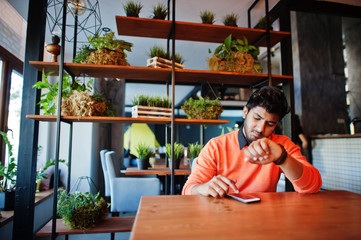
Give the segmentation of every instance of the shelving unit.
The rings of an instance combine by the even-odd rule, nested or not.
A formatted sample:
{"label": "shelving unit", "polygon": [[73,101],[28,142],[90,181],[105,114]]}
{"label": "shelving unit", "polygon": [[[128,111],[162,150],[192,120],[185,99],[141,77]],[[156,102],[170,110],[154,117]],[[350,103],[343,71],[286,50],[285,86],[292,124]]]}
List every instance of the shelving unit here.
{"label": "shelving unit", "polygon": [[[282,75],[258,74],[247,74],[198,70],[178,69],[157,69],[144,67],[128,66],[93,65],[87,64],[64,63],[64,52],[59,63],[35,61],[27,62],[40,71],[53,72],[53,75],[61,75],[66,72],[73,76],[101,77],[102,78],[119,78],[126,79],[127,82],[148,83],[170,83],[171,78],[172,92],[174,97],[174,87],[176,84],[193,85],[200,84],[206,81],[210,84],[216,84],[228,86],[245,87],[256,87],[270,84],[268,83],[272,77],[272,85],[282,84],[292,82],[294,76]],[[115,16],[119,36],[120,35],[135,36],[139,37],[160,38],[172,40],[172,50],[174,56],[175,41],[192,41],[216,43],[222,43],[229,34],[236,38],[241,38],[246,37],[250,44],[260,47],[265,47],[269,48],[290,36],[290,32],[275,31],[271,31],[259,29],[243,28],[175,21],[174,13],[172,21],[162,20]],[[131,123],[170,124],[172,132],[175,124],[213,125],[227,123],[227,120],[202,120],[174,118],[174,102],[172,108],[172,117],[159,119],[151,118],[100,117],[53,116],[31,115],[26,115],[26,118],[38,121],[57,122],[57,138],[59,138],[60,133],[60,121],[69,123],[72,127],[72,123],[81,122],[108,123]],[[50,231],[53,238],[60,229],[56,230],[54,226],[50,230],[48,225],[47,235]],[[59,157],[59,146],[57,146],[56,155],[57,160]],[[173,1],[173,7],[172,12],[175,13],[175,1]],[[174,178],[174,169],[172,169],[172,175]],[[64,21],[62,25],[66,25]],[[72,135],[70,132],[70,139]]]}

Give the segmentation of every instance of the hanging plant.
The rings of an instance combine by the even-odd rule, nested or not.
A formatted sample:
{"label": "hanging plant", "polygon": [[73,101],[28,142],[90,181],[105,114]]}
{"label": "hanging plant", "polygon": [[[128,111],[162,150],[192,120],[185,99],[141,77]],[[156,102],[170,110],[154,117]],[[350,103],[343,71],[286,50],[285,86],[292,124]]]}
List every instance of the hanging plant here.
{"label": "hanging plant", "polygon": [[216,119],[220,116],[223,111],[223,109],[219,102],[218,98],[214,100],[210,100],[207,96],[207,99],[200,96],[199,97],[198,101],[197,99],[190,98],[186,101],[184,103],[181,107],[181,108],[186,114],[188,118],[193,119]]}
{"label": "hanging plant", "polygon": [[[225,39],[224,43],[217,47],[214,52],[212,57],[207,59],[209,69],[215,71],[224,71],[246,73],[261,73],[262,71],[260,64],[257,59],[259,54],[259,48],[248,44],[248,40],[243,36],[243,40],[239,39],[232,39],[232,35],[230,35]],[[208,53],[212,53],[210,49]]]}

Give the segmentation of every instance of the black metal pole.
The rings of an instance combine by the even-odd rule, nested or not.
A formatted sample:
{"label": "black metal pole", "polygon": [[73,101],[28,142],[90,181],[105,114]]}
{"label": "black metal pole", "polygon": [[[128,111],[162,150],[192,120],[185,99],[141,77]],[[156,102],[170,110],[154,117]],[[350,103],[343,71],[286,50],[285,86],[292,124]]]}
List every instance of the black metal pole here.
{"label": "black metal pole", "polygon": [[71,169],[72,151],[72,143],[73,137],[72,139],[73,133],[73,123],[69,123],[69,128],[70,126],[69,133],[69,140],[68,161],[68,170],[67,183],[66,190],[68,194],[70,190],[71,178]]}
{"label": "black metal pole", "polygon": [[266,23],[266,33],[267,51],[267,60],[269,84],[269,86],[272,86],[272,70],[271,59],[271,55],[270,32],[270,27],[269,10],[269,4],[268,0],[265,0],[265,5]]}
{"label": "black metal pole", "polygon": [[171,195],[175,195],[175,185],[174,166],[175,162],[174,155],[174,137],[175,139],[174,132],[174,125],[175,127],[174,121],[175,101],[175,0],[173,0],[172,5],[173,12],[172,13],[172,30],[173,28],[172,37],[172,106],[171,127],[171,156],[172,154],[171,160],[172,164],[171,165]]}
{"label": "black metal pole", "polygon": [[35,181],[36,177],[37,148],[38,140],[38,134],[39,122],[26,118],[26,114],[38,114],[39,110],[37,103],[40,98],[40,90],[35,91],[32,87],[37,81],[41,81],[41,74],[28,62],[32,60],[42,60],[43,56],[46,20],[47,4],[47,0],[29,0],[28,18],[24,64],[23,75],[23,92],[21,110],[20,132],[17,171],[17,176],[15,198],[14,216],[12,234],[12,239],[16,240],[33,239],[34,215],[34,206],[36,185]]}
{"label": "black metal pole", "polygon": [[74,19],[74,36],[73,51],[73,60],[76,56],[77,50],[77,34],[78,20],[78,16],[79,15],[75,14]]}
{"label": "black metal pole", "polygon": [[54,186],[53,207],[52,230],[52,239],[56,239],[56,227],[57,205],[57,195],[59,180],[59,158],[60,140],[61,118],[62,89],[63,77],[65,47],[65,42],[66,26],[67,0],[63,1],[63,18],[62,27],[61,48],[60,53],[59,72],[59,76],[58,99],[57,116],[56,125],[56,145],[55,158]]}

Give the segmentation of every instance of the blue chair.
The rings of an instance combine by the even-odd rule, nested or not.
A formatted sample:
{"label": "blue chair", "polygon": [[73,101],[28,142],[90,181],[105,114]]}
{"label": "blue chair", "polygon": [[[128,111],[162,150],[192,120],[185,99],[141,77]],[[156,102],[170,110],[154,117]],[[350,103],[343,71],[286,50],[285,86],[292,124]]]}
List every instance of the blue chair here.
{"label": "blue chair", "polygon": [[106,165],[107,175],[109,179],[110,190],[111,204],[111,212],[133,212],[138,210],[138,208],[141,196],[150,195],[160,195],[160,182],[158,178],[146,178],[124,177],[120,177],[120,170],[116,169],[114,162],[119,161],[117,156],[114,151],[109,151],[105,153],[105,159]]}

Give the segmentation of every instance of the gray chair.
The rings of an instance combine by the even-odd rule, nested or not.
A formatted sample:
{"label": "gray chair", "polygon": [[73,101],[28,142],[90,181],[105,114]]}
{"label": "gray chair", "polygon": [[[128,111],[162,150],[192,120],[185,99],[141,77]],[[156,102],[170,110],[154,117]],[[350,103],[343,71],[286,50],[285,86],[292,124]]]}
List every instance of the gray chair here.
{"label": "gray chair", "polygon": [[144,178],[124,177],[120,177],[120,171],[115,168],[114,162],[118,160],[116,153],[113,151],[109,151],[105,153],[105,157],[107,173],[109,180],[110,189],[111,205],[111,212],[132,212],[137,211],[139,204],[141,196],[150,195],[160,195],[160,182],[158,178]]}
{"label": "gray chair", "polygon": [[105,158],[105,153],[109,151],[105,149],[100,151],[100,156],[101,162],[104,178],[105,196],[106,197],[110,197],[110,185],[109,180],[108,171]]}

